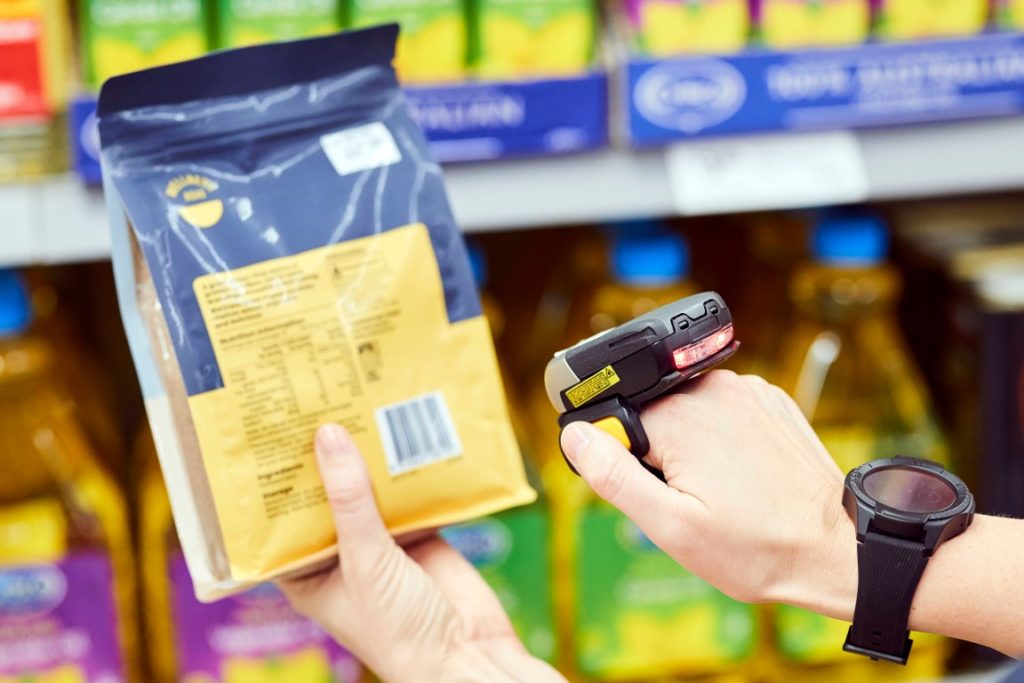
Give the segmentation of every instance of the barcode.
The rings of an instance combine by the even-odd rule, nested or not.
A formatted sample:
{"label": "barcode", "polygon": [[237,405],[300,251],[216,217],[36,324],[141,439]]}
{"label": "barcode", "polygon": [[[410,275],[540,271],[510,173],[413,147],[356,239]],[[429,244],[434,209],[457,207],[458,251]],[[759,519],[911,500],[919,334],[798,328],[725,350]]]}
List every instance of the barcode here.
{"label": "barcode", "polygon": [[443,396],[439,391],[411,399],[378,409],[375,413],[376,421],[381,435],[390,474],[395,476],[437,462],[460,455],[463,450]]}

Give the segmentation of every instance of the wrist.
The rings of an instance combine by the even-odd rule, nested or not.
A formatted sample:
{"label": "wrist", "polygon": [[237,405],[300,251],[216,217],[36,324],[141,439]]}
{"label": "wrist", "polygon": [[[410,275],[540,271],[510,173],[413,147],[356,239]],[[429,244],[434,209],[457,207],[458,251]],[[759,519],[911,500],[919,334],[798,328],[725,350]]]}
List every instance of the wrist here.
{"label": "wrist", "polygon": [[857,546],[855,525],[842,506],[842,486],[824,508],[825,512],[813,532],[803,534],[779,578],[764,601],[782,603],[803,608],[837,619],[850,621],[855,608],[858,584]]}

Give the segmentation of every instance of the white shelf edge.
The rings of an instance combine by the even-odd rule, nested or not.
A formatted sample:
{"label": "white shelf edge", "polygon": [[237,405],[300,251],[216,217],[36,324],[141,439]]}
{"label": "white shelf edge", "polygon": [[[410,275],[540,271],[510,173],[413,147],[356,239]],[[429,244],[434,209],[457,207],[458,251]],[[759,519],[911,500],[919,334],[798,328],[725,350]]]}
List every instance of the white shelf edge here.
{"label": "white shelf edge", "polygon": [[[567,156],[452,165],[445,169],[448,187],[456,218],[468,233],[599,222],[676,214],[662,149],[642,151],[611,150]],[[870,200],[898,199],[1007,190],[1024,188],[1024,163],[1020,162],[1024,143],[1024,116],[979,120],[857,132],[868,176]],[[0,265],[46,264],[103,259],[110,251],[102,193],[82,187],[72,176],[31,183],[0,186]]]}

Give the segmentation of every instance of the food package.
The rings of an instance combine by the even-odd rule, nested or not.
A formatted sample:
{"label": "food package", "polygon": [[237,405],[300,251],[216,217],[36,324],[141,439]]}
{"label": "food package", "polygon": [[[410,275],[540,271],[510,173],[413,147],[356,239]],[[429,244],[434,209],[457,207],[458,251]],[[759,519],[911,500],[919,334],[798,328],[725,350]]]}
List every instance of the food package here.
{"label": "food package", "polygon": [[326,37],[239,49],[111,79],[98,100],[102,156],[120,304],[185,557],[200,599],[211,600],[268,579],[313,571],[336,558],[336,536],[313,452],[313,436],[320,423],[339,422],[349,430],[367,461],[383,518],[395,536],[474,518],[534,501],[510,425],[492,342],[476,293],[466,252],[447,201],[441,172],[406,107],[391,66],[397,29],[394,25]]}

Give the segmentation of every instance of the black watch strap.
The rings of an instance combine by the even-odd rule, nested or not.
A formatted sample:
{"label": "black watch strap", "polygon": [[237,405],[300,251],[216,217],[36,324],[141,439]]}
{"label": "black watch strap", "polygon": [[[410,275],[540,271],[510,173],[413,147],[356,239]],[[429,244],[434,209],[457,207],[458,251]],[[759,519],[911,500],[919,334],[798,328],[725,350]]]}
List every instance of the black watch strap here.
{"label": "black watch strap", "polygon": [[912,644],[908,629],[909,613],[915,592],[928,561],[923,543],[886,536],[870,530],[858,547],[859,584],[853,622],[849,630],[843,650],[906,665]]}

